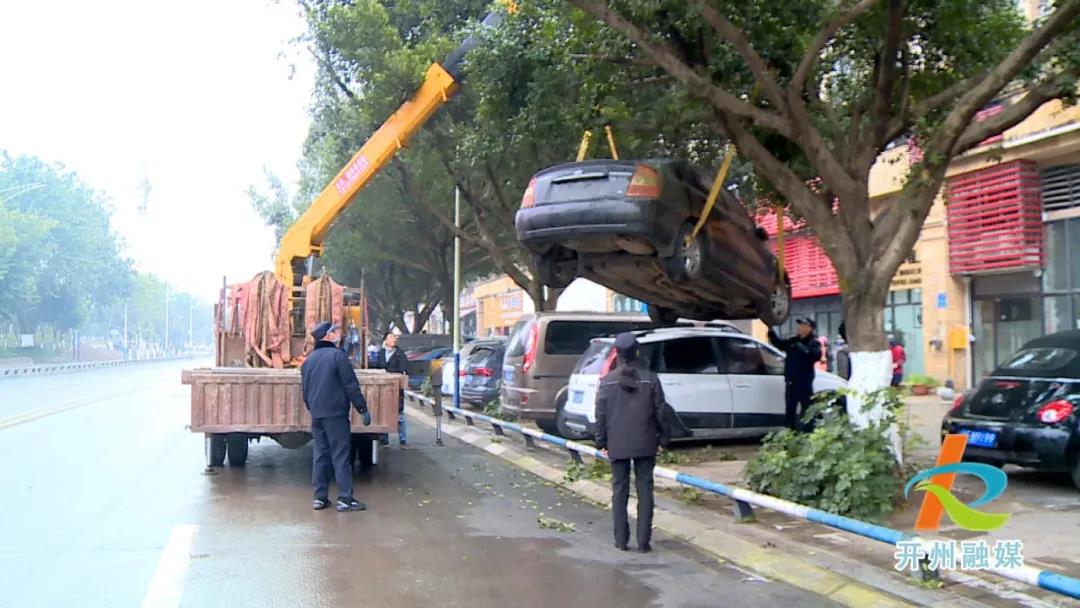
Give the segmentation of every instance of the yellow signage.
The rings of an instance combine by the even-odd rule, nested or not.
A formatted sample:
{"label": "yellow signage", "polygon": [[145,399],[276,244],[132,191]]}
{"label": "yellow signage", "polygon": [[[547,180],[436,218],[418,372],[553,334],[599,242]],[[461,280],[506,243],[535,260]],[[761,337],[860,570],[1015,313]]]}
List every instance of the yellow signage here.
{"label": "yellow signage", "polygon": [[890,290],[903,290],[921,288],[922,284],[922,273],[921,262],[909,262],[902,265],[894,276],[890,286]]}

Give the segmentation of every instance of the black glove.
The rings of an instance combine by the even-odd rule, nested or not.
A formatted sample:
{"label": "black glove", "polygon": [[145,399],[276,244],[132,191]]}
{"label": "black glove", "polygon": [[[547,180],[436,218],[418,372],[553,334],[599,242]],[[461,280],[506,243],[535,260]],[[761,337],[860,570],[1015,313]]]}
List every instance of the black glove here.
{"label": "black glove", "polygon": [[370,411],[365,409],[360,412],[362,417],[363,425],[366,426],[370,426],[372,422]]}

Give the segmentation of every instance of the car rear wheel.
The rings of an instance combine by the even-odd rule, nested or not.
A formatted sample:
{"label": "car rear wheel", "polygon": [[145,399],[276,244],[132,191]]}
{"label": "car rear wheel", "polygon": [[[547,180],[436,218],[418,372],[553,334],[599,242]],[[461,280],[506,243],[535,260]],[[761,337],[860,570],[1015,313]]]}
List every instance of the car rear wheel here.
{"label": "car rear wheel", "polygon": [[707,237],[704,230],[699,231],[697,235],[693,235],[694,225],[686,222],[680,229],[677,235],[673,254],[667,264],[667,269],[670,279],[680,282],[700,278],[703,274],[707,261],[708,246]]}
{"label": "car rear wheel", "polygon": [[673,309],[648,304],[647,308],[650,319],[654,323],[662,326],[673,325],[678,321],[679,315]]}
{"label": "car rear wheel", "polygon": [[766,307],[758,313],[761,319],[767,326],[773,326],[780,325],[786,321],[790,314],[791,302],[791,288],[790,281],[786,279],[782,282],[776,282],[768,299]]}

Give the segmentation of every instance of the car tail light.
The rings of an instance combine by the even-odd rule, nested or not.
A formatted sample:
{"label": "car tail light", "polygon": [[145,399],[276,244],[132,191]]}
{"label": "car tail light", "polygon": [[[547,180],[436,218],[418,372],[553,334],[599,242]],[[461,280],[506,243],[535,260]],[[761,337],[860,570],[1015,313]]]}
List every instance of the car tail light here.
{"label": "car tail light", "polygon": [[489,377],[493,376],[494,372],[491,368],[476,368],[471,372],[475,375],[483,377]]}
{"label": "car tail light", "polygon": [[631,177],[629,186],[626,191],[626,197],[655,198],[659,198],[661,194],[662,180],[660,173],[652,167],[640,163]]}
{"label": "car tail light", "polygon": [[465,377],[467,374],[466,370],[464,369],[460,369],[459,372],[459,377]]}
{"label": "car tail light", "polygon": [[534,176],[529,183],[523,195],[521,203],[521,208],[532,208],[535,204],[535,189],[536,179]]}
{"label": "car tail light", "polygon": [[952,407],[948,415],[953,415],[957,414],[963,405],[965,401],[965,394],[958,394],[954,399]]}
{"label": "car tail light", "polygon": [[600,372],[600,376],[601,378],[611,371],[615,367],[615,363],[617,354],[616,349],[612,348],[611,349]]}
{"label": "car tail light", "polygon": [[1072,415],[1074,408],[1072,404],[1064,400],[1057,400],[1046,404],[1038,409],[1037,416],[1040,421],[1045,424],[1056,424],[1063,421]]}
{"label": "car tail light", "polygon": [[538,328],[536,323],[532,323],[530,327],[528,336],[526,341],[527,345],[526,351],[524,355],[523,368],[523,372],[528,373],[535,360],[538,337]]}

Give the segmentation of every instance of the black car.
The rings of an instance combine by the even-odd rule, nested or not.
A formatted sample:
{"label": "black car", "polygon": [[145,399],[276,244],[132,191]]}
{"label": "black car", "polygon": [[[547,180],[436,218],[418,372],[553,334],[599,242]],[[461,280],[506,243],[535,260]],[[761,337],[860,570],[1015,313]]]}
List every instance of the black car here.
{"label": "black car", "polygon": [[655,322],[670,323],[680,317],[702,320],[760,318],[769,325],[779,325],[788,317],[791,297],[790,283],[781,279],[776,260],[766,243],[767,234],[756,226],[745,208],[724,189],[700,231],[694,237],[694,226],[703,211],[712,180],[688,162],[680,160],[597,160],[559,165],[539,172],[531,181],[515,219],[517,237],[533,254],[539,280],[552,288],[566,287],[575,277],[584,277],[647,303]]}
{"label": "black car", "polygon": [[1000,465],[1012,464],[1044,470],[1070,472],[1075,486],[1080,487],[1080,331],[1066,331],[1030,341],[1010,360],[981,382],[973,393],[958,397],[955,405],[943,420],[941,434],[961,433],[969,435],[964,460]]}
{"label": "black car", "polygon": [[503,360],[506,349],[506,340],[477,342],[473,347],[468,358],[462,365],[461,398],[463,402],[478,406],[484,406],[493,401],[498,399],[501,384]]}

